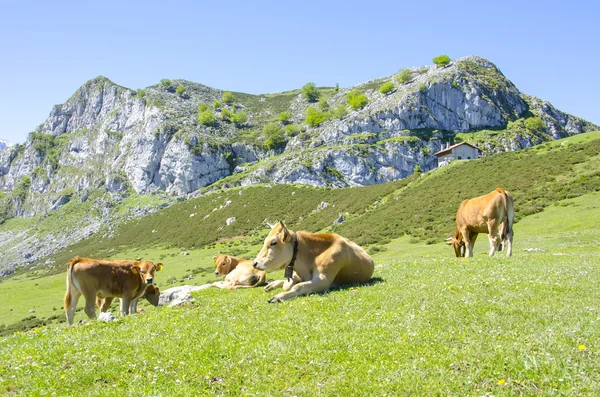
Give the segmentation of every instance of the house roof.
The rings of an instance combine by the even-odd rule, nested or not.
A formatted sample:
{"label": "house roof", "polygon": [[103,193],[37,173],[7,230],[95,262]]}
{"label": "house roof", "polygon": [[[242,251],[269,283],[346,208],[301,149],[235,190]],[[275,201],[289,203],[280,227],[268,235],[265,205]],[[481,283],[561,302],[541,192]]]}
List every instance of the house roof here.
{"label": "house roof", "polygon": [[448,147],[433,154],[438,157],[451,153],[453,149],[458,147],[462,145],[466,145],[471,147],[475,149],[479,152],[481,152],[481,150],[475,146],[466,142],[461,142]]}

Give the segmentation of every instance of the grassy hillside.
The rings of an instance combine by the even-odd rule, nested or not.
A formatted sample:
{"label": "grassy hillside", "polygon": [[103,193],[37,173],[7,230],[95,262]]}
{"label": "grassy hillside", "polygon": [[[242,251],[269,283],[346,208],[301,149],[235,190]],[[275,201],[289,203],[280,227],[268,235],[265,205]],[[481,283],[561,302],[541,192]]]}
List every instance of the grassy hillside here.
{"label": "grassy hillside", "polygon": [[543,212],[527,216],[516,225],[515,256],[488,258],[480,248],[473,259],[455,259],[448,248],[442,245],[409,244],[406,237],[392,241],[385,252],[377,254],[375,278],[373,283],[295,299],[281,304],[267,304],[270,295],[260,289],[237,291],[206,290],[198,292],[196,303],[184,308],[151,308],[144,314],[122,318],[117,323],[95,323],[70,327],[44,327],[0,339],[0,394],[21,395],[173,395],[458,395],[462,396],[563,395],[595,396],[600,392],[600,356],[597,345],[600,335],[598,324],[600,229],[588,220],[600,218],[600,193],[594,192],[546,208]]}

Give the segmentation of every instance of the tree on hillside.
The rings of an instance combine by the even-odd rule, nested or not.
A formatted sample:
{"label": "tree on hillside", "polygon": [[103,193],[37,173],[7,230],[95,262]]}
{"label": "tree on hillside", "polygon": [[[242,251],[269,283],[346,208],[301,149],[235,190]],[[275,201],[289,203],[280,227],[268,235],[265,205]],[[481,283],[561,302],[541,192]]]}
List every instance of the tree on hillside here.
{"label": "tree on hillside", "polygon": [[386,95],[394,91],[395,89],[395,85],[391,82],[388,81],[388,82],[383,83],[379,90],[382,94]]}
{"label": "tree on hillside", "polygon": [[289,122],[291,118],[291,114],[289,112],[285,111],[284,111],[279,114],[279,120],[284,124],[290,123]]}
{"label": "tree on hillside", "polygon": [[176,88],[176,93],[180,96],[182,96],[185,91],[185,87],[182,85],[178,85]]}
{"label": "tree on hillside", "polygon": [[170,88],[172,85],[172,81],[168,79],[161,79],[160,83],[161,83],[162,86],[166,88]]}
{"label": "tree on hillside", "polygon": [[528,130],[535,131],[543,131],[546,127],[546,126],[542,119],[538,116],[536,117],[531,117],[526,119],[525,121],[525,125]]}
{"label": "tree on hillside", "polygon": [[233,114],[231,118],[231,120],[237,127],[241,126],[247,122],[248,118],[248,116],[246,112],[238,112],[234,114]]}
{"label": "tree on hillside", "polygon": [[366,96],[361,89],[356,89],[346,94],[347,104],[354,110],[362,109],[368,104],[368,100],[367,96]]}
{"label": "tree on hillside", "polygon": [[199,123],[206,126],[211,126],[215,124],[216,122],[216,118],[213,113],[211,109],[207,109],[203,111],[199,111],[197,118]]}
{"label": "tree on hillside", "polygon": [[404,68],[396,76],[396,80],[399,84],[403,84],[408,82],[412,79],[412,74],[410,70],[406,68]]}
{"label": "tree on hillside", "polygon": [[314,106],[309,106],[307,110],[305,121],[310,127],[316,127],[324,122],[329,119],[329,113],[325,112],[321,112],[313,107]]}
{"label": "tree on hillside", "polygon": [[441,55],[432,59],[433,62],[439,67],[443,67],[449,64],[451,60],[449,56],[445,55]]}
{"label": "tree on hillside", "polygon": [[302,87],[302,94],[303,98],[310,102],[315,102],[320,97],[320,93],[313,82],[309,82]]}
{"label": "tree on hillside", "polygon": [[280,148],[284,146],[286,142],[285,134],[283,128],[279,124],[275,123],[269,123],[263,127],[262,133],[265,139],[265,147],[269,150],[275,150]]}

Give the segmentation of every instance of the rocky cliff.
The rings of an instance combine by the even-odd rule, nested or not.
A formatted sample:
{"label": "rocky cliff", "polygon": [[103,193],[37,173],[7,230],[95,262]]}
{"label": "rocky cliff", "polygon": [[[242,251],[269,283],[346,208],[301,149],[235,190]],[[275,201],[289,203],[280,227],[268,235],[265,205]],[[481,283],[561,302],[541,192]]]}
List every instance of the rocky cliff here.
{"label": "rocky cliff", "polygon": [[[474,56],[453,61],[447,67],[429,66],[408,68],[402,80],[393,75],[370,81],[347,89],[321,88],[319,101],[311,102],[303,98],[300,90],[275,94],[253,95],[238,93],[227,99],[223,91],[183,80],[165,81],[138,91],[119,86],[102,76],[88,81],[63,104],[54,107],[47,120],[31,133],[25,143],[0,150],[0,222],[13,216],[34,217],[59,208],[70,202],[86,202],[89,196],[110,197],[99,204],[118,201],[132,194],[166,193],[171,196],[198,194],[203,187],[215,188],[264,182],[295,183],[334,187],[368,185],[404,178],[418,168],[423,171],[437,167],[435,153],[443,142],[461,139],[478,143],[486,153],[516,149],[598,128],[590,123],[556,109],[549,103],[521,93],[490,61]],[[365,95],[362,103],[351,106],[351,96]],[[393,83],[387,91],[379,88],[385,83]],[[309,111],[318,120],[307,121]]]}

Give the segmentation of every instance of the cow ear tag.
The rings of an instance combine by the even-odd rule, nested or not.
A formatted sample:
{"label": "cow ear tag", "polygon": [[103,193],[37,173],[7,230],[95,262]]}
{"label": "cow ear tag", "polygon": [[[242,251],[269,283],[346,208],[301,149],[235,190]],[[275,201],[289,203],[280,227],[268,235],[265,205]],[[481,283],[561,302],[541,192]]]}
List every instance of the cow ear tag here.
{"label": "cow ear tag", "polygon": [[157,266],[156,271],[161,271],[163,269],[163,265],[162,263],[158,263]]}

